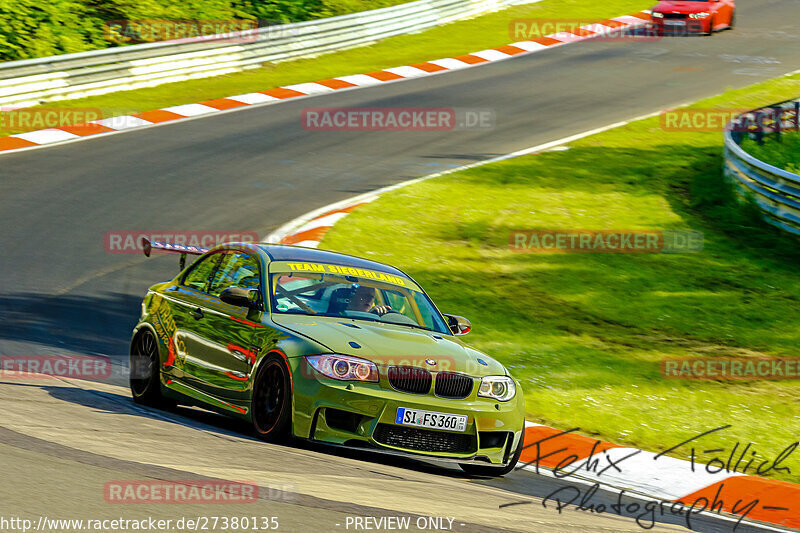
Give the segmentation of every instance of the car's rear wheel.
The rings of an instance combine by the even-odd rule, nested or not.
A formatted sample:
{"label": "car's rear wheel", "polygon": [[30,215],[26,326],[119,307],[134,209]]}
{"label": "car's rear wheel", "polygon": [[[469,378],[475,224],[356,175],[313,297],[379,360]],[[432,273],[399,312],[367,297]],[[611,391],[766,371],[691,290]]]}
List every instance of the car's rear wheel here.
{"label": "car's rear wheel", "polygon": [[728,29],[732,29],[735,27],[736,19],[736,13],[734,10],[731,15],[731,18],[729,24]]}
{"label": "car's rear wheel", "polygon": [[463,471],[469,475],[491,477],[502,476],[512,471],[518,463],[522,451],[524,447],[524,432],[509,463],[505,466],[493,466],[470,463],[463,463],[459,464]]}
{"label": "car's rear wheel", "polygon": [[148,330],[143,330],[135,339],[131,347],[130,360],[130,373],[129,382],[133,400],[137,403],[159,408],[167,408],[174,407],[175,402],[162,396],[160,384],[160,358],[157,338]]}
{"label": "car's rear wheel", "polygon": [[251,417],[254,431],[259,438],[269,442],[283,442],[289,437],[291,422],[291,385],[289,371],[283,359],[274,354],[268,357],[259,368],[255,381],[251,403]]}

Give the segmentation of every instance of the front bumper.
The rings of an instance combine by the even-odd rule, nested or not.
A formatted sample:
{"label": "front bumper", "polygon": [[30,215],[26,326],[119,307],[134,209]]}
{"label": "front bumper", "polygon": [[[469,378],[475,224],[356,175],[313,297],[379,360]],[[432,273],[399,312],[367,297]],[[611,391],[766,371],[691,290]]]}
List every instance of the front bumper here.
{"label": "front bumper", "polygon": [[[705,34],[710,32],[711,22],[710,17],[705,19],[687,19],[663,19],[653,18],[651,24],[651,30],[658,35],[668,35],[672,36]],[[679,24],[671,24],[673,23],[681,23]]]}
{"label": "front bumper", "polygon": [[[477,385],[468,398],[458,400],[437,397],[431,394],[413,394],[395,390],[381,378],[381,383],[363,383],[345,382],[307,374],[294,380],[294,432],[296,436],[329,443],[371,448],[381,451],[404,455],[465,462],[479,462],[484,464],[507,465],[524,433],[524,404],[518,383],[516,398],[506,402],[477,397]],[[395,424],[398,407],[468,416],[465,432],[454,432],[420,428]]]}

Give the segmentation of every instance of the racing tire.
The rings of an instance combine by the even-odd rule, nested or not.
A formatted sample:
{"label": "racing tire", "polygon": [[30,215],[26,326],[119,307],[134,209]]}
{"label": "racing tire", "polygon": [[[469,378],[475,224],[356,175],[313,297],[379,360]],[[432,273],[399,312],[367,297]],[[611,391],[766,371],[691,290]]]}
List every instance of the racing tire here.
{"label": "racing tire", "polygon": [[470,463],[460,463],[459,465],[465,473],[472,476],[497,477],[510,473],[516,467],[524,447],[524,431],[516,449],[509,463],[505,466],[493,466]]}
{"label": "racing tire", "polygon": [[710,21],[708,34],[707,32],[706,34],[707,36],[711,36],[713,35],[715,31],[714,28],[715,24],[715,20],[713,17]]}
{"label": "racing tire", "polygon": [[280,356],[274,354],[269,356],[259,367],[254,383],[251,404],[251,417],[253,430],[257,437],[265,441],[273,443],[284,442],[290,437],[292,396],[289,368]]}
{"label": "racing tire", "polygon": [[176,403],[172,400],[164,397],[161,392],[160,375],[160,358],[157,338],[148,330],[143,330],[135,339],[131,347],[130,358],[130,372],[129,381],[132,397],[135,403],[163,409],[175,408]]}
{"label": "racing tire", "polygon": [[730,30],[734,29],[736,22],[736,14],[735,9],[731,15],[731,17],[728,28]]}

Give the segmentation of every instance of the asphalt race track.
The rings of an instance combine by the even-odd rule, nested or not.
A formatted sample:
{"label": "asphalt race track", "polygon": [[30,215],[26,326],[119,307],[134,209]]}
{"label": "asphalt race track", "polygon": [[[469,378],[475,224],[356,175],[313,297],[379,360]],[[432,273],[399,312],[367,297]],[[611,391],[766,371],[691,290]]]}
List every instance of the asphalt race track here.
{"label": "asphalt race track", "polygon": [[[542,499],[566,482],[522,470],[497,480],[466,478],[457,469],[303,444],[293,447],[269,445],[255,440],[223,418],[193,408],[164,413],[135,406],[130,400],[124,369],[130,334],[147,286],[175,275],[176,258],[105,253],[104,233],[119,230],[200,230],[255,231],[262,237],[281,224],[314,208],[383,186],[540,144],[712,95],[800,69],[800,0],[741,0],[736,29],[705,38],[668,38],[655,42],[585,42],[443,75],[264,106],[0,157],[0,243],[4,256],[0,268],[0,355],[107,354],[121,364],[112,379],[97,382],[64,380],[5,380],[0,383],[0,473],[0,515],[60,518],[163,517],[226,515],[278,516],[282,531],[346,531],[347,516],[414,516],[454,517],[453,531],[640,531],[632,518],[542,507]],[[312,132],[302,129],[299,115],[305,107],[440,107],[493,109],[497,117],[495,129],[429,133]],[[130,479],[224,479],[253,481],[264,488],[257,504],[220,506],[108,505],[102,496],[105,481]],[[698,531],[732,531],[732,523],[717,517],[697,517],[691,522]],[[685,520],[667,517],[654,531],[682,531]],[[596,502],[616,501],[616,494],[598,493]],[[743,525],[736,532],[760,529]]]}

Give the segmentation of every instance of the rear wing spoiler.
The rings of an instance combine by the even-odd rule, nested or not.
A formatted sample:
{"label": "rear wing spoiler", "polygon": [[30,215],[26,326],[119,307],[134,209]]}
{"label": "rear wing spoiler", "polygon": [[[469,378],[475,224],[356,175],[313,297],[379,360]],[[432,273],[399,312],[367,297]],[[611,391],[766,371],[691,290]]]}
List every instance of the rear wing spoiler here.
{"label": "rear wing spoiler", "polygon": [[186,258],[187,255],[202,255],[208,252],[210,250],[194,246],[189,246],[170,243],[157,241],[151,241],[148,239],[143,237],[141,242],[143,251],[146,257],[150,257],[153,250],[160,250],[168,252],[180,253],[180,268],[181,272],[185,268]]}

